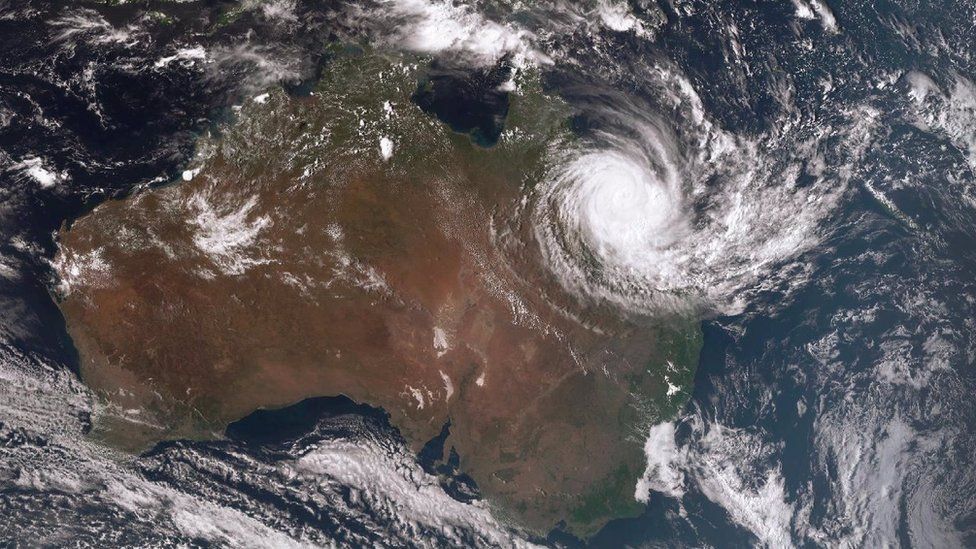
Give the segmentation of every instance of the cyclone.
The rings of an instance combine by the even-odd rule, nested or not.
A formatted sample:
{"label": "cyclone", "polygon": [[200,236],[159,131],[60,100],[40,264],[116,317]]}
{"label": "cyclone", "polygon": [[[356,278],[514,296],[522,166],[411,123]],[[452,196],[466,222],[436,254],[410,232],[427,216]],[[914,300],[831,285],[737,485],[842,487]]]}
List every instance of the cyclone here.
{"label": "cyclone", "polygon": [[587,152],[563,167],[556,184],[563,188],[556,191],[564,194],[559,213],[569,230],[576,230],[585,246],[608,265],[636,268],[648,261],[647,254],[660,252],[681,238],[687,230],[682,201],[681,182],[675,166],[660,141],[650,143],[651,151],[643,150],[640,143],[620,143],[616,149]]}
{"label": "cyclone", "polygon": [[746,139],[721,130],[703,115],[697,94],[682,77],[663,72],[675,85],[664,91],[666,100],[688,106],[684,114],[668,119],[655,115],[652,107],[619,101],[602,103],[592,114],[606,126],[554,153],[552,167],[539,195],[535,212],[536,234],[547,264],[565,287],[584,297],[609,302],[638,313],[733,311],[742,309],[751,291],[776,280],[776,268],[798,268],[797,259],[825,236],[821,220],[829,214],[846,188],[843,178],[823,178],[811,185],[797,186],[801,157],[764,147],[759,141],[783,140],[783,135]]}

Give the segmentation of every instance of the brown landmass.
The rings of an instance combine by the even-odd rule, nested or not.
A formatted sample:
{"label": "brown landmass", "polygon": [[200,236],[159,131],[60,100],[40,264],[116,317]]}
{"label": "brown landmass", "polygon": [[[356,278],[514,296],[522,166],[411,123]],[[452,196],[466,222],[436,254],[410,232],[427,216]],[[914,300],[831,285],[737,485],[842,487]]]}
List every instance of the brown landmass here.
{"label": "brown landmass", "polygon": [[[563,291],[543,266],[520,200],[542,168],[546,150],[561,131],[561,112],[539,93],[515,97],[510,134],[495,149],[482,150],[419,112],[407,99],[414,76],[412,66],[374,56],[338,60],[314,97],[295,99],[276,92],[266,104],[248,104],[225,135],[202,142],[205,159],[189,180],[103,204],[60,234],[61,306],[81,357],[81,377],[121,411],[126,421],[104,421],[102,437],[136,448],[164,438],[218,436],[226,424],[259,408],[280,407],[308,397],[341,394],[382,408],[417,450],[451,420],[450,444],[461,454],[461,468],[475,479],[486,498],[525,527],[542,532],[564,519],[575,534],[589,535],[611,518],[640,510],[633,500],[634,483],[643,470],[645,427],[678,404],[666,391],[666,363],[673,363],[670,380],[688,386],[697,352],[698,334],[689,322],[677,327],[580,302]],[[378,138],[389,135],[395,147],[391,159],[381,157]]]}

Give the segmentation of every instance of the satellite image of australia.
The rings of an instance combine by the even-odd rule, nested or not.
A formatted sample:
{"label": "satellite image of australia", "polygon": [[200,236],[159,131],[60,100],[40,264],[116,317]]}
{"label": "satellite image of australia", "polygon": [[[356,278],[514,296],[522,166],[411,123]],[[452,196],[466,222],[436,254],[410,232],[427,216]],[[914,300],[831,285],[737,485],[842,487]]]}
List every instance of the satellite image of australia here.
{"label": "satellite image of australia", "polygon": [[976,3],[808,0],[0,0],[0,547],[553,547],[906,547],[976,547],[976,33]]}

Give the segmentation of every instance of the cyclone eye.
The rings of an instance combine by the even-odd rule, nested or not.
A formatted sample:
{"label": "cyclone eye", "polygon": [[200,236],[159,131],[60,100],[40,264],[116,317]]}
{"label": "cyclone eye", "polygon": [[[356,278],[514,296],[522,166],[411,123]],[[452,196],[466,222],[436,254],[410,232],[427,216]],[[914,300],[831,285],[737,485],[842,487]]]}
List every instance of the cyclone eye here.
{"label": "cyclone eye", "polygon": [[578,180],[579,222],[589,245],[596,253],[608,261],[627,263],[654,248],[664,245],[674,239],[671,229],[680,208],[671,190],[647,165],[616,153],[589,155],[581,159],[574,175]]}

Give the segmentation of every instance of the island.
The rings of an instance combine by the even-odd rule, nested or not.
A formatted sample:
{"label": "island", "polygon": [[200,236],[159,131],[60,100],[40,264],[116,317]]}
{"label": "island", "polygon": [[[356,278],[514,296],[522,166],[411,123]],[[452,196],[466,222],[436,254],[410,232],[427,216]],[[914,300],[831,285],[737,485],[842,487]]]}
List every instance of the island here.
{"label": "island", "polygon": [[277,88],[245,99],[218,130],[200,137],[195,158],[177,180],[104,202],[59,232],[55,290],[78,354],[81,378],[103,399],[92,434],[111,444],[137,452],[167,438],[220,438],[226,425],[256,410],[283,407],[310,397],[340,395],[383,409],[417,452],[450,423],[448,443],[495,512],[530,532],[544,533],[558,525],[577,536],[590,536],[611,519],[638,514],[644,505],[635,500],[635,484],[645,468],[644,444],[650,424],[670,418],[688,398],[701,345],[700,325],[693,318],[640,316],[565,290],[545,263],[532,223],[533,189],[546,176],[551,150],[575,146],[568,106],[545,93],[533,71],[516,71],[506,86],[504,128],[488,143],[437,119],[417,104],[418,93],[430,105],[429,59],[346,46],[336,49],[312,93],[292,96]]}

